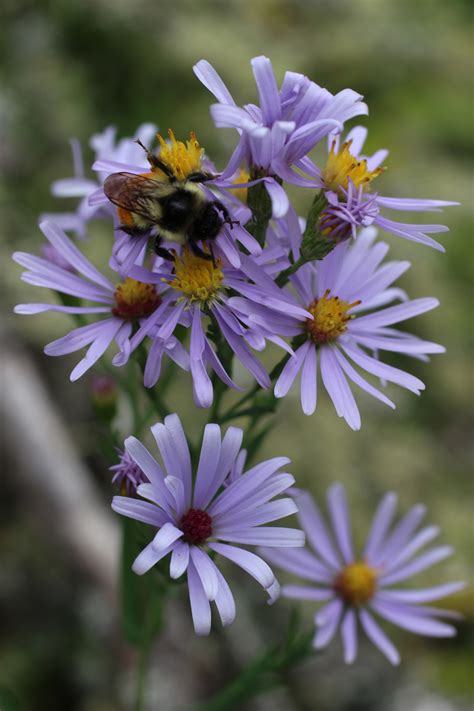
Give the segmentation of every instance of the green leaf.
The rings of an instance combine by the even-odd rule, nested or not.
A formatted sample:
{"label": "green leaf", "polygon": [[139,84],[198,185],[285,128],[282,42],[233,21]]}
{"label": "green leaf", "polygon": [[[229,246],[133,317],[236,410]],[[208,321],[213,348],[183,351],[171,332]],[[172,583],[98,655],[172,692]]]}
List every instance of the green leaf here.
{"label": "green leaf", "polygon": [[0,686],[0,711],[21,711],[23,707],[18,699],[10,690],[3,686]]}
{"label": "green leaf", "polygon": [[122,623],[125,636],[130,643],[140,646],[150,643],[161,628],[164,615],[165,592],[164,585],[161,585],[156,575],[151,571],[142,576],[136,575],[132,570],[132,563],[149,540],[149,528],[131,519],[123,518],[123,539],[121,569],[121,587]]}

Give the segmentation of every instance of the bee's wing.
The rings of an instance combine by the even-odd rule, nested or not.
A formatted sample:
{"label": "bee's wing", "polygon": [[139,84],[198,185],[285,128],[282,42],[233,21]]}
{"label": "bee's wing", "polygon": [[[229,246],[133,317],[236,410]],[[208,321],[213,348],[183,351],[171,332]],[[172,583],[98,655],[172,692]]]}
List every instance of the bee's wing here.
{"label": "bee's wing", "polygon": [[163,191],[167,192],[168,184],[142,175],[124,172],[110,174],[106,179],[103,186],[106,197],[116,206],[126,210],[140,215],[146,219],[153,221],[156,217],[156,211],[152,209],[153,204],[163,195]]}

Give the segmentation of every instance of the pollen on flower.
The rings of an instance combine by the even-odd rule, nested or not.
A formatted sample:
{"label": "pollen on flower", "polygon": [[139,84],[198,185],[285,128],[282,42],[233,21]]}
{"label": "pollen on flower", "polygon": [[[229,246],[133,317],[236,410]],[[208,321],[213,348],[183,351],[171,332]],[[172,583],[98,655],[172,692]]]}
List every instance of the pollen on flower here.
{"label": "pollen on flower", "polygon": [[383,172],[386,168],[380,167],[372,171],[367,170],[367,160],[354,157],[350,151],[352,141],[344,142],[336,153],[336,141],[333,141],[326,165],[322,172],[322,176],[327,190],[332,190],[336,192],[341,188],[348,189],[348,181],[351,180],[355,187],[366,186],[374,179]]}
{"label": "pollen on flower", "polygon": [[191,301],[197,301],[206,302],[211,301],[221,287],[223,280],[223,276],[221,260],[217,259],[214,264],[211,260],[204,259],[193,254],[188,249],[184,249],[181,257],[176,255],[174,260],[175,268],[175,275],[173,279],[166,281],[172,288],[182,292],[183,296],[187,298]]}
{"label": "pollen on flower", "polygon": [[183,540],[191,544],[198,545],[204,543],[206,539],[212,535],[212,518],[208,513],[202,510],[190,508],[183,517],[180,525],[183,532]]}
{"label": "pollen on flower", "polygon": [[[237,177],[233,180],[233,184],[238,185],[248,183],[250,179],[250,175],[245,169],[241,168]],[[232,189],[232,194],[236,196],[242,203],[247,203],[248,192],[248,188],[240,188]]]}
{"label": "pollen on flower", "polygon": [[350,303],[341,299],[337,296],[329,297],[330,291],[328,288],[320,299],[316,299],[308,306],[308,310],[313,316],[313,320],[307,319],[305,325],[305,329],[313,341],[317,344],[323,344],[331,342],[337,339],[347,328],[347,323],[353,316],[346,314],[350,309],[362,302],[358,301]]}
{"label": "pollen on flower", "polygon": [[134,319],[143,318],[154,312],[161,302],[161,298],[158,294],[154,285],[141,282],[127,276],[123,283],[117,285],[114,293],[115,301],[115,305],[112,310],[113,314],[124,319]]}
{"label": "pollen on flower", "polygon": [[201,170],[201,161],[204,149],[200,147],[195,134],[191,131],[189,140],[185,142],[177,141],[172,130],[170,128],[168,131],[170,142],[167,142],[160,134],[156,134],[160,144],[159,159],[171,169],[178,180],[184,180],[192,173]]}
{"label": "pollen on flower", "polygon": [[364,603],[371,599],[375,592],[377,584],[377,571],[369,566],[364,562],[354,562],[344,568],[340,573],[334,582],[333,586],[335,591],[342,597],[347,604],[356,606]]}

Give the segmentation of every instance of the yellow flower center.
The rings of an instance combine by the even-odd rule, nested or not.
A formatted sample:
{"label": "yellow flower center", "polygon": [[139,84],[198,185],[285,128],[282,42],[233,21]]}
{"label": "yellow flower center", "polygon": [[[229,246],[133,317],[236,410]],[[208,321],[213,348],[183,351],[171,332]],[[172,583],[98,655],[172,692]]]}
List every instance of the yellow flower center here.
{"label": "yellow flower center", "polygon": [[318,344],[324,344],[335,340],[347,329],[347,323],[353,316],[346,314],[350,309],[362,302],[358,301],[350,303],[341,299],[337,296],[329,297],[330,291],[328,288],[320,299],[316,299],[308,306],[308,310],[313,316],[313,320],[307,319],[305,324],[305,328],[311,339]]}
{"label": "yellow flower center", "polygon": [[223,280],[222,264],[220,259],[216,260],[215,264],[210,260],[204,259],[197,256],[187,249],[184,249],[181,257],[176,255],[174,260],[175,268],[175,275],[173,279],[166,281],[172,288],[182,292],[183,296],[191,301],[199,301],[204,303],[212,300],[221,287]]}
{"label": "yellow flower center", "polygon": [[201,170],[201,160],[204,150],[199,144],[194,133],[191,131],[189,140],[185,143],[176,140],[173,132],[170,128],[168,131],[170,142],[166,142],[160,134],[156,134],[160,144],[159,159],[171,169],[178,180],[185,180],[190,174]]}
{"label": "yellow flower center", "polygon": [[127,276],[124,282],[117,285],[114,293],[115,301],[115,305],[112,310],[113,314],[127,320],[143,318],[151,314],[161,304],[161,298],[157,293],[154,285],[143,283]]}
{"label": "yellow flower center", "polygon": [[356,188],[362,185],[365,187],[374,179],[383,172],[386,168],[380,167],[370,172],[367,167],[367,161],[364,159],[359,159],[353,156],[350,151],[352,141],[344,142],[336,153],[336,141],[333,141],[326,165],[322,173],[322,177],[324,181],[326,189],[336,191],[340,188],[348,189],[348,180],[350,178]]}
{"label": "yellow flower center", "polygon": [[[233,180],[233,184],[241,184],[249,182],[250,176],[248,172],[245,169],[241,168],[237,177]],[[246,188],[235,188],[237,189],[232,189],[232,193],[240,199],[243,203],[247,203],[248,189]]]}
{"label": "yellow flower center", "polygon": [[355,562],[345,567],[338,576],[334,583],[334,589],[344,600],[347,604],[357,606],[366,602],[374,595],[377,584],[377,571],[363,562]]}

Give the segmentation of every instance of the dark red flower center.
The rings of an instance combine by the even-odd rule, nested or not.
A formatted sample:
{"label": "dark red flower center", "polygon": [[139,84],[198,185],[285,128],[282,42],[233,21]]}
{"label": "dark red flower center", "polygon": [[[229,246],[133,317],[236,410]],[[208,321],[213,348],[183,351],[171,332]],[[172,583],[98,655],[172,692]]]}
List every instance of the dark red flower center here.
{"label": "dark red flower center", "polygon": [[115,299],[115,305],[112,309],[113,315],[118,316],[126,320],[130,320],[144,318],[154,312],[161,302],[161,298],[157,293],[154,285],[141,282],[127,276],[123,283],[117,285],[114,295]]}
{"label": "dark red flower center", "polygon": [[183,540],[191,544],[197,545],[201,544],[212,535],[212,519],[208,513],[202,510],[190,508],[181,521],[181,529],[184,535]]}

